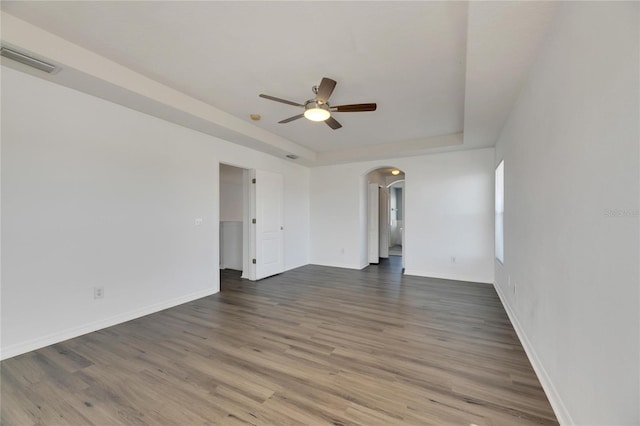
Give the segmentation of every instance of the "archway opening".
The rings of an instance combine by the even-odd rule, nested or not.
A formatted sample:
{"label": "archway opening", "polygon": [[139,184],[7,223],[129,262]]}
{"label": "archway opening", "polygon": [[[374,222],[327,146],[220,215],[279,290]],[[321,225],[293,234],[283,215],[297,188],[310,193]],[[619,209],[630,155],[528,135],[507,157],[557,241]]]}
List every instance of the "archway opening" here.
{"label": "archway opening", "polygon": [[404,224],[405,206],[405,174],[401,169],[394,167],[380,167],[367,173],[366,180],[367,188],[366,192],[367,198],[366,220],[367,224],[367,260],[369,264],[379,264],[382,259],[388,259],[392,257],[394,262],[398,262],[397,258],[401,256],[401,264],[404,269],[404,236],[405,228]]}

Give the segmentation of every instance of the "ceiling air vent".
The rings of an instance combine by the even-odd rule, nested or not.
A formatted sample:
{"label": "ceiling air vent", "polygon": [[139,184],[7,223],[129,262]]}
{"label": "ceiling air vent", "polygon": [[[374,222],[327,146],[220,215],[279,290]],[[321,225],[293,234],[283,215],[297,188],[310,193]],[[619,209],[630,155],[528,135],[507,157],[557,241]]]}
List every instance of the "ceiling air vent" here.
{"label": "ceiling air vent", "polygon": [[53,73],[57,68],[56,66],[43,61],[39,60],[27,55],[11,49],[4,47],[0,48],[0,55],[4,57],[8,58],[26,65],[48,73]]}

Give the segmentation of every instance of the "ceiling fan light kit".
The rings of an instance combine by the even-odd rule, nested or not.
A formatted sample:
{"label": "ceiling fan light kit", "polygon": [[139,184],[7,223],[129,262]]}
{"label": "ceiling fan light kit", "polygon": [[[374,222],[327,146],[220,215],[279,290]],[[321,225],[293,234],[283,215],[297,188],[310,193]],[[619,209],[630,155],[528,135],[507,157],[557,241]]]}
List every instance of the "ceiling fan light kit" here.
{"label": "ceiling fan light kit", "polygon": [[312,91],[316,95],[314,99],[308,100],[303,104],[279,98],[264,94],[260,94],[259,97],[278,102],[298,107],[302,107],[304,109],[303,113],[278,121],[281,125],[298,119],[304,117],[311,121],[319,122],[323,121],[330,127],[335,130],[343,126],[331,116],[331,112],[356,112],[375,111],[378,104],[372,103],[332,106],[327,102],[337,84],[334,80],[324,77],[319,86],[313,86]]}
{"label": "ceiling fan light kit", "polygon": [[321,104],[315,101],[309,101],[305,106],[304,117],[312,121],[318,122],[327,120],[331,116],[329,108],[326,104]]}

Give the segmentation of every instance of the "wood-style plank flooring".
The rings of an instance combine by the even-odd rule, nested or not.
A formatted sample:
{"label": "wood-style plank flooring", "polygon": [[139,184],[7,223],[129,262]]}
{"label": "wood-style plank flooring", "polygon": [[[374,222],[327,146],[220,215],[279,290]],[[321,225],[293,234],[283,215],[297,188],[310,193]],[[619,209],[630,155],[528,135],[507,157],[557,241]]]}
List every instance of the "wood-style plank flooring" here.
{"label": "wood-style plank flooring", "polygon": [[399,257],[392,257],[378,265],[357,271],[309,265],[256,283],[239,279],[239,272],[222,271],[222,293],[6,360],[1,363],[1,421],[3,425],[304,425],[501,425],[557,424],[549,404],[495,292],[491,285],[466,283],[402,276]]}

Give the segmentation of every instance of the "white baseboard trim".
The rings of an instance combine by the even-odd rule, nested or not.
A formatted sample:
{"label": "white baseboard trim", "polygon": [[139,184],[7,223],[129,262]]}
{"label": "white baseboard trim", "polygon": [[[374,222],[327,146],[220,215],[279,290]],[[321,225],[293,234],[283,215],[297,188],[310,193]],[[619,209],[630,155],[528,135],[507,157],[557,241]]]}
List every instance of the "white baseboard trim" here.
{"label": "white baseboard trim", "polygon": [[28,352],[54,344],[92,332],[119,324],[179,305],[207,296],[218,293],[218,291],[212,291],[212,289],[206,289],[191,293],[173,299],[160,302],[148,306],[123,313],[76,327],[53,333],[45,336],[14,344],[2,349],[0,355],[0,360],[7,359]]}
{"label": "white baseboard trim", "polygon": [[362,266],[355,264],[344,264],[329,262],[313,262],[312,264],[314,265],[331,267],[347,269],[351,269],[360,270],[369,265]]}
{"label": "white baseboard trim", "polygon": [[548,399],[560,425],[576,425],[555,387],[550,377],[547,373],[538,356],[512,309],[506,301],[506,297],[499,286],[494,281],[493,285],[510,320],[533,368],[537,376]]}
{"label": "white baseboard trim", "polygon": [[300,263],[302,264],[292,265],[286,265],[285,268],[285,272],[288,271],[302,267],[307,265],[310,263]]}
{"label": "white baseboard trim", "polygon": [[415,276],[433,278],[460,281],[478,283],[493,284],[493,278],[489,279],[481,277],[476,276],[472,276],[460,274],[440,273],[424,271],[408,269],[405,269],[404,275]]}

